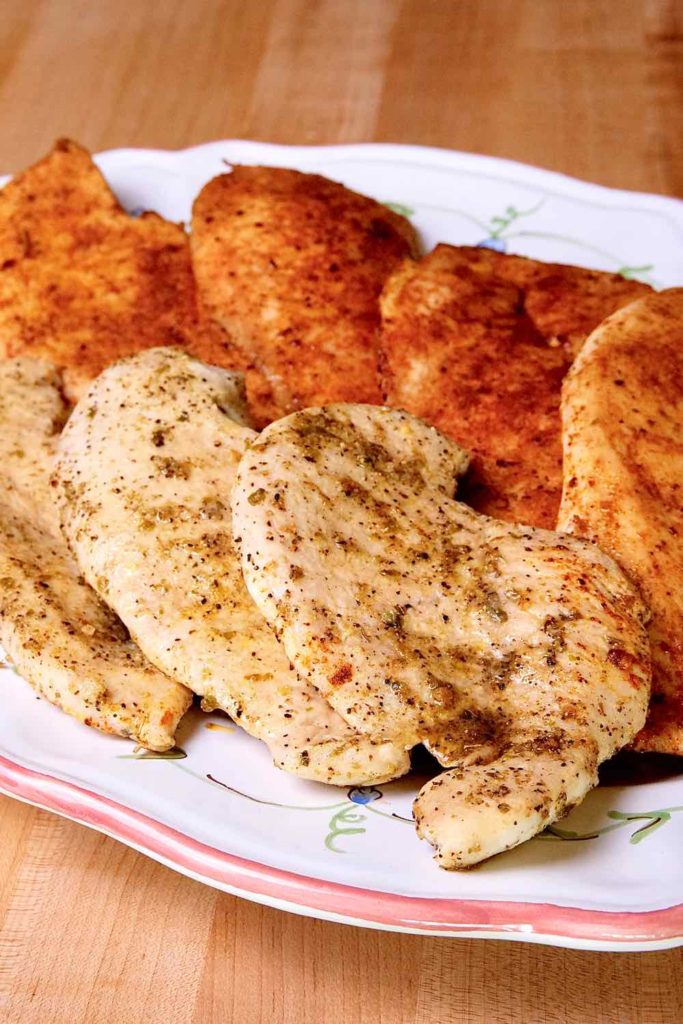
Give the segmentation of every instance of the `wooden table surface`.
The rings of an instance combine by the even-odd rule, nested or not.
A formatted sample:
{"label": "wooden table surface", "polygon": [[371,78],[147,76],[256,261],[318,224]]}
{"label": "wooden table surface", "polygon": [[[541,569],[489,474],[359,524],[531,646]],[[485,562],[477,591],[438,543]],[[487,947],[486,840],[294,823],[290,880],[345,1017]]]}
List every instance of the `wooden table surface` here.
{"label": "wooden table surface", "polygon": [[[683,196],[683,5],[675,0],[167,0],[4,0],[0,22],[0,133],[3,171],[14,171],[44,153],[57,135],[70,135],[96,150],[119,146],[179,147],[221,137],[244,137],[289,143],[388,141],[437,145],[515,158],[611,185]],[[249,904],[190,881],[87,829],[2,797],[0,804],[0,1018],[1,1024],[127,1024],[148,1019],[170,1024],[493,1024],[549,1022],[679,1024],[683,1017],[683,956],[681,951],[616,955],[566,951],[520,944],[397,936],[318,922]]]}

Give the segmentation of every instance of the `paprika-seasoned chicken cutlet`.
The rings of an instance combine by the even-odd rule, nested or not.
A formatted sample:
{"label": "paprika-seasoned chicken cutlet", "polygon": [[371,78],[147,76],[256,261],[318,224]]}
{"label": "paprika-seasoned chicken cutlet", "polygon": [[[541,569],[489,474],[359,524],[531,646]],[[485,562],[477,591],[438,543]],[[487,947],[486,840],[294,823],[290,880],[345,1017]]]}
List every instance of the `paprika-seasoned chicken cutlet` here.
{"label": "paprika-seasoned chicken cutlet", "polygon": [[133,218],[122,208],[87,151],[72,141],[60,140],[44,159],[18,175],[0,191],[0,356],[27,355],[48,360],[64,370],[64,388],[69,399],[76,399],[90,380],[115,359],[155,345],[180,344],[221,365],[240,367],[240,357],[216,327],[204,319],[199,307],[191,265],[188,240],[182,225],[171,223],[152,212]]}
{"label": "paprika-seasoned chicken cutlet", "polygon": [[562,381],[577,346],[604,317],[640,293],[649,291],[647,286],[606,273],[538,262],[485,249],[440,245],[420,262],[406,261],[389,280],[382,295],[382,348],[387,402],[421,416],[473,452],[473,465],[463,492],[476,510],[510,521],[551,528],[555,525],[562,488],[562,457],[559,407]]}
{"label": "paprika-seasoned chicken cutlet", "polygon": [[652,288],[645,283],[616,273],[557,263],[550,263],[512,254],[504,253],[482,246],[478,247],[457,247],[458,252],[472,270],[485,277],[496,278],[516,286],[522,294],[523,307],[535,328],[548,343],[562,346],[571,361],[577,355],[588,336],[602,320],[618,309],[651,292]]}
{"label": "paprika-seasoned chicken cutlet", "polygon": [[173,746],[176,727],[191,701],[191,693],[153,667],[129,638],[124,626],[85,583],[60,531],[59,520],[50,484],[55,442],[66,414],[59,376],[49,364],[24,358],[0,362],[0,476],[3,484],[0,499],[0,642],[20,674],[50,701],[80,721],[104,731],[131,738],[152,749],[161,751]]}
{"label": "paprika-seasoned chicken cutlet", "polygon": [[236,165],[231,172],[211,180],[194,202],[191,238],[193,264],[202,300],[208,312],[253,366],[247,374],[247,398],[259,426],[300,407],[337,401],[382,402],[378,369],[379,295],[388,276],[417,246],[409,221],[376,202],[324,177],[278,168]]}
{"label": "paprika-seasoned chicken cutlet", "polygon": [[175,348],[149,350],[109,368],[96,380],[73,413],[60,440],[57,478],[63,526],[86,579],[119,615],[151,662],[204,697],[205,708],[222,707],[248,732],[266,742],[278,766],[307,778],[343,785],[386,780],[409,770],[409,757],[404,748],[357,733],[308,682],[299,680],[285,653],[246,590],[231,533],[230,493],[238,461],[257,435],[246,424],[240,377],[197,362]]}
{"label": "paprika-seasoned chicken cutlet", "polygon": [[683,289],[673,289],[642,298],[611,316],[590,336],[566,380],[563,393],[565,484],[559,520],[560,528],[594,540],[617,560],[640,590],[653,613],[649,628],[653,665],[653,694],[647,725],[634,741],[637,750],[683,755],[683,465]]}
{"label": "paprika-seasoned chicken cutlet", "polygon": [[442,867],[466,867],[530,838],[568,810],[597,782],[597,765],[635,737],[645,720],[651,675],[644,604],[615,563],[589,542],[544,530],[516,526],[481,516],[452,497],[456,478],[467,463],[463,452],[432,428],[405,413],[381,407],[340,405],[298,412],[267,427],[241,459],[233,495],[233,523],[248,591],[281,638],[290,660],[350,725],[380,741],[411,747],[422,742],[448,770],[424,786],[414,805],[418,831],[434,845]]}

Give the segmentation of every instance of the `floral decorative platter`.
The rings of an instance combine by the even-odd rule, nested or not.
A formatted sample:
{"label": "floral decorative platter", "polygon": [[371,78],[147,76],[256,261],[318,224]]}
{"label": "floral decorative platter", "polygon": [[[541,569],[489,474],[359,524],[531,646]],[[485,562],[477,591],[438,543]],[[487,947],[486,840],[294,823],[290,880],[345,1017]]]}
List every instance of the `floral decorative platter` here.
{"label": "floral decorative platter", "polygon": [[[646,950],[683,944],[683,880],[679,852],[683,844],[683,763],[633,762],[630,772],[607,771],[602,785],[570,816],[546,834],[467,873],[445,873],[435,866],[428,846],[418,840],[411,822],[411,802],[422,780],[417,776],[385,786],[341,790],[299,780],[273,769],[265,749],[222,716],[191,712],[181,726],[176,751],[162,756],[136,753],[132,743],[103,735],[78,724],[40,698],[9,668],[0,669],[3,713],[0,719],[0,790],[93,827],[183,873],[221,889],[283,909],[337,921],[391,930],[444,935],[505,938],[595,949]],[[674,199],[610,190],[530,167],[486,157],[413,147],[381,145],[299,148],[226,140],[179,152],[119,150],[102,154],[97,160],[128,210],[153,209],[173,220],[188,220],[193,197],[205,182],[233,163],[263,163],[320,172],[381,200],[411,217],[427,249],[438,241],[482,245],[550,260],[582,264],[644,279],[659,287],[683,283],[683,205]]]}

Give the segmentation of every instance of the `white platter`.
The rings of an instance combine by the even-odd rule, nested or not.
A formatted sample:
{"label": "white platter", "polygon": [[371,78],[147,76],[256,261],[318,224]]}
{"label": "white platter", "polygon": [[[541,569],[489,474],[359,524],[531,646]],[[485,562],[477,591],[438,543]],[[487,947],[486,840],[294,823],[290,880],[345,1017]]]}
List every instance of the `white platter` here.
{"label": "white platter", "polygon": [[[250,899],[313,916],[391,930],[515,939],[595,949],[638,950],[683,945],[683,773],[636,785],[603,785],[552,834],[541,837],[472,871],[448,875],[433,864],[429,848],[415,837],[409,810],[420,781],[411,779],[378,788],[339,790],[304,782],[274,770],[263,747],[219,716],[192,712],[182,726],[178,740],[185,757],[136,757],[132,744],[88,730],[40,699],[13,671],[0,669],[3,714],[0,718],[0,790],[97,828],[192,877]],[[225,140],[179,152],[119,150],[102,154],[97,160],[127,209],[150,208],[173,220],[188,220],[193,197],[204,183],[231,163],[260,163],[318,171],[389,204],[397,204],[413,219],[427,249],[438,241],[486,245],[544,259],[580,264],[636,276],[660,287],[683,283],[683,204],[668,198],[609,190],[530,167],[486,157],[413,147],[382,145],[301,148]]]}

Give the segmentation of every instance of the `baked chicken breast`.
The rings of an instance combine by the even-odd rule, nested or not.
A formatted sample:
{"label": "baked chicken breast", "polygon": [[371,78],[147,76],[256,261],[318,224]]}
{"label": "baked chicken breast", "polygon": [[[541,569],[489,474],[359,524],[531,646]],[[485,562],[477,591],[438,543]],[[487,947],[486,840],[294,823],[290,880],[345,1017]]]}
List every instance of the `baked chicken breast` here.
{"label": "baked chicken breast", "polygon": [[563,396],[565,483],[558,527],[594,540],[617,560],[640,590],[652,612],[649,629],[653,663],[653,694],[646,728],[635,738],[636,749],[683,755],[683,465],[683,288],[648,295],[612,315],[590,336],[565,382]]}
{"label": "baked chicken breast", "polygon": [[591,543],[566,535],[512,525],[484,517],[453,498],[455,480],[468,461],[462,450],[429,426],[407,414],[381,407],[339,405],[296,413],[267,427],[242,457],[233,494],[233,522],[248,591],[282,640],[290,660],[351,726],[379,741],[411,747],[422,742],[448,770],[425,786],[414,803],[418,832],[435,846],[439,863],[448,868],[466,867],[528,839],[564,813],[596,784],[598,764],[633,739],[644,723],[649,693],[650,667],[644,604],[616,564]]}
{"label": "baked chicken breast", "polygon": [[555,526],[562,489],[562,460],[560,414],[561,383],[573,356],[589,332],[608,314],[648,289],[645,285],[610,274],[539,262],[486,249],[440,245],[419,262],[407,261],[389,278],[382,295],[382,342],[385,393],[388,403],[426,419],[473,452],[472,467],[462,494],[478,511],[510,521],[551,528]]}
{"label": "baked chicken breast", "polygon": [[561,345],[571,361],[577,355],[588,336],[599,323],[616,310],[651,292],[652,288],[648,284],[617,273],[564,264],[546,262],[502,252],[483,246],[473,247],[458,247],[459,254],[471,269],[484,277],[498,279],[514,285],[522,292],[524,309],[539,333],[552,345]]}
{"label": "baked chicken breast", "polygon": [[173,746],[176,727],[191,701],[191,692],[153,667],[130,639],[122,623],[87,585],[61,534],[50,481],[56,438],[67,414],[59,376],[51,365],[25,358],[0,362],[0,476],[3,484],[0,499],[0,643],[20,674],[43,696],[80,721],[101,730],[137,740],[142,746],[161,751]]}
{"label": "baked chicken breast", "polygon": [[194,360],[177,349],[154,349],[109,367],[94,383],[74,411],[60,439],[57,478],[63,527],[85,577],[121,618],[151,662],[204,698],[205,709],[222,708],[250,734],[266,742],[278,766],[307,778],[345,785],[393,778],[409,769],[409,759],[403,747],[362,735],[344,721],[308,681],[299,680],[286,655],[247,592],[232,539],[230,494],[238,462],[257,434],[246,425],[241,377]]}
{"label": "baked chicken breast", "polygon": [[302,406],[339,401],[381,402],[382,398],[378,369],[379,295],[387,277],[416,246],[410,223],[377,202],[324,177],[280,168],[236,165],[231,172],[213,179],[201,190],[193,206],[191,241],[194,270],[204,307],[251,364],[246,378],[248,403],[259,426]]}
{"label": "baked chicken breast", "polygon": [[66,397],[77,400],[91,379],[115,359],[158,344],[178,344],[193,350],[204,358],[223,365],[240,368],[240,356],[216,327],[204,318],[200,310],[191,265],[188,239],[182,225],[171,223],[152,212],[133,218],[122,208],[89,153],[75,142],[61,139],[44,159],[21,173],[0,191],[0,356],[27,355],[48,360],[62,369]]}

